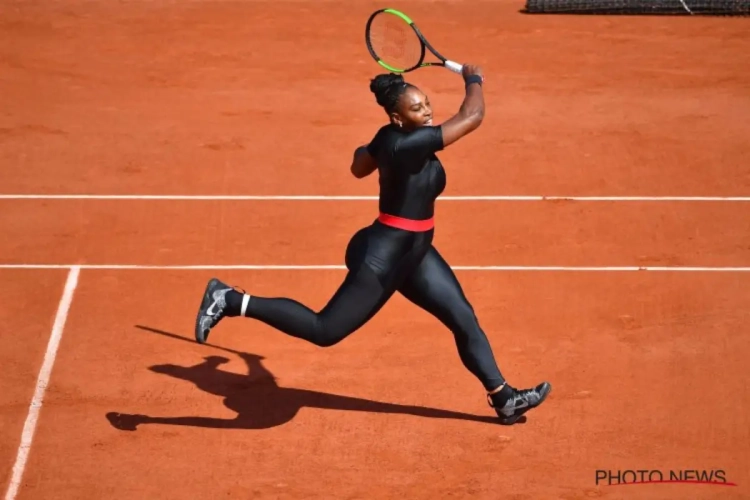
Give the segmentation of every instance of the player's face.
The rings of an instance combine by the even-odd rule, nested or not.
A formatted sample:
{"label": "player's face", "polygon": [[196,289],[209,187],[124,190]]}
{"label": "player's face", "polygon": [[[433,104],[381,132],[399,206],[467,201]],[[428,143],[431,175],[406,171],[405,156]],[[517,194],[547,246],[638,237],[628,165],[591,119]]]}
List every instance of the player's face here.
{"label": "player's face", "polygon": [[425,126],[432,125],[433,113],[429,98],[417,88],[409,87],[401,97],[395,119],[397,123],[402,124],[403,129],[410,130]]}

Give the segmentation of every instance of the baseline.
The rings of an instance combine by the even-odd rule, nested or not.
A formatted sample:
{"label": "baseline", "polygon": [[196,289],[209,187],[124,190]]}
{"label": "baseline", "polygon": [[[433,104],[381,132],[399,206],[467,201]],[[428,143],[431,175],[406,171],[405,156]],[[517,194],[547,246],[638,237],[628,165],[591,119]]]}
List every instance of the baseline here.
{"label": "baseline", "polygon": [[[237,195],[150,195],[126,194],[120,195],[108,194],[0,194],[0,200],[26,200],[30,199],[47,200],[168,200],[211,201],[377,201],[379,196],[351,195]],[[750,196],[729,196],[725,197],[715,196],[587,196],[503,195],[471,196],[449,195],[439,197],[436,201],[571,201],[594,202],[622,202],[626,201],[651,202],[750,202]]]}
{"label": "baseline", "polygon": [[[0,264],[0,269],[68,269],[89,270],[196,270],[200,271],[213,270],[346,270],[346,265],[257,265],[247,264],[225,265],[149,265],[127,264]],[[640,271],[663,272],[750,272],[750,266],[726,267],[664,266],[501,266],[483,266],[457,265],[450,267],[456,271],[535,271],[550,272],[561,271],[584,272],[633,272]]]}

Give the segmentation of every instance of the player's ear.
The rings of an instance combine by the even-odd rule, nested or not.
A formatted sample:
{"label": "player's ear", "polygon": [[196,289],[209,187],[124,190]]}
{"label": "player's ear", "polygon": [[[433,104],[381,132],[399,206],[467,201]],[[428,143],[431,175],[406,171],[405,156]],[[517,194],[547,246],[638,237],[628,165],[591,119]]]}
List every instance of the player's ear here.
{"label": "player's ear", "polygon": [[404,121],[401,117],[397,112],[393,112],[390,116],[392,123],[393,123],[400,128],[403,127]]}

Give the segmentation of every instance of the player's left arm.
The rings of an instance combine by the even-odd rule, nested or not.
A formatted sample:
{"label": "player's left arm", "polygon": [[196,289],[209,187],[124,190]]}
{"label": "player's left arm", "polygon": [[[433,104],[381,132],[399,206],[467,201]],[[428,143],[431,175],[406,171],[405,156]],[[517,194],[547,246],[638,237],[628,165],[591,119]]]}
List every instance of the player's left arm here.
{"label": "player's left arm", "polygon": [[356,178],[360,179],[366,177],[374,172],[377,168],[377,163],[374,157],[370,153],[368,149],[369,145],[364,145],[359,147],[355,150],[351,166],[350,167],[351,172]]}

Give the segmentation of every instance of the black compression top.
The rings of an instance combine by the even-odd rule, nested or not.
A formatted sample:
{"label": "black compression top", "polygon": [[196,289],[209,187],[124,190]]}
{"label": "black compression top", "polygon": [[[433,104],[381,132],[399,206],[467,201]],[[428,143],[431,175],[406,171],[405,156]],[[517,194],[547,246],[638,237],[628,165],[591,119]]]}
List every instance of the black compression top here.
{"label": "black compression top", "polygon": [[446,176],[442,164],[435,154],[443,149],[442,127],[438,126],[423,126],[411,132],[405,132],[394,125],[390,124],[380,128],[366,149],[376,159],[380,177],[380,189],[379,208],[382,213],[408,219],[423,220],[433,217],[435,200],[442,192],[446,185]]}

